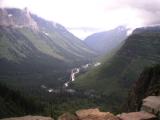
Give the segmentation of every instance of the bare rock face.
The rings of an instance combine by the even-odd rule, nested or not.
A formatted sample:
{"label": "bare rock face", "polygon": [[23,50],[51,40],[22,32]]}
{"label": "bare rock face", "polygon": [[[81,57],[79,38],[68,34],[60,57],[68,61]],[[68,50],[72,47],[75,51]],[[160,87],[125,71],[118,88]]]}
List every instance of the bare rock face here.
{"label": "bare rock face", "polygon": [[77,115],[79,119],[83,119],[92,114],[96,114],[100,112],[98,108],[94,109],[88,109],[80,110],[76,111],[76,115]]}
{"label": "bare rock face", "polygon": [[3,120],[55,120],[49,117],[37,116],[25,116],[23,117],[18,117],[10,118],[0,119]]}
{"label": "bare rock face", "polygon": [[106,112],[100,112],[99,109],[95,108],[97,109],[87,109],[76,111],[76,114],[79,119],[80,120],[119,120],[118,117],[114,116],[112,113]]}
{"label": "bare rock face", "polygon": [[117,115],[120,119],[121,120],[155,120],[156,118],[156,116],[147,112],[142,111],[140,112],[135,112],[127,113],[123,113],[119,115]]}
{"label": "bare rock face", "polygon": [[17,27],[19,28],[23,27],[27,27],[31,28],[35,30],[38,30],[38,28],[37,24],[32,18],[28,9],[26,8],[23,10],[18,9],[14,8],[11,9],[7,8],[0,8],[0,26],[11,27]]}

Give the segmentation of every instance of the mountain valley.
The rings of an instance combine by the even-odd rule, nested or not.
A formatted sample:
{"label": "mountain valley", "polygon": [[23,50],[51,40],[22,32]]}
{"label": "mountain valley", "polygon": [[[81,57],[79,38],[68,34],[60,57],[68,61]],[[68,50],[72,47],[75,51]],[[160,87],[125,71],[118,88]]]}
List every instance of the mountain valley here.
{"label": "mountain valley", "polygon": [[64,27],[57,23],[50,22],[30,13],[27,9],[22,10],[14,8],[12,9],[9,8],[5,9],[0,9],[1,18],[0,23],[0,37],[1,35],[0,44],[0,64],[2,69],[0,70],[1,76],[0,74],[1,79],[0,81],[4,82],[24,88],[24,87],[28,86],[40,87],[42,83],[49,85],[53,87],[57,86],[57,87],[61,84],[67,79],[69,75],[69,71],[72,67],[87,63],[92,60],[92,58],[96,56],[96,53],[88,48],[84,43],[72,34],[67,31]]}
{"label": "mountain valley", "polygon": [[[53,118],[42,117],[42,119],[75,120],[82,119],[97,120],[109,120],[110,118],[114,120],[129,120],[124,118],[136,115],[145,117],[146,113],[149,117],[159,119],[159,108],[149,106],[145,106],[144,101],[152,100],[159,101],[160,91],[160,65],[160,25],[136,28],[131,35],[127,35],[128,29],[122,26],[116,28],[108,31],[95,33],[89,36],[83,41],[81,40],[71,33],[63,26],[55,22],[49,21],[31,13],[27,8],[23,9],[13,8],[0,8],[0,91],[0,118],[25,116],[20,119],[41,119],[41,116],[49,116]],[[132,112],[124,115],[123,112]],[[27,116],[25,115],[34,115],[32,116]],[[158,104],[160,102],[154,102]]]}

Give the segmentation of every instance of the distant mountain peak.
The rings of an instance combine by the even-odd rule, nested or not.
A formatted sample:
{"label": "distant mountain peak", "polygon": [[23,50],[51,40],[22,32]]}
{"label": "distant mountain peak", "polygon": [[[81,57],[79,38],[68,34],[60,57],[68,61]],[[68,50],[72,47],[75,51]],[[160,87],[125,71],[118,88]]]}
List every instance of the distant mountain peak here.
{"label": "distant mountain peak", "polygon": [[95,33],[89,36],[84,40],[87,45],[94,50],[100,53],[101,54],[105,54],[110,52],[114,49],[118,47],[118,44],[119,46],[121,42],[126,39],[127,35],[127,30],[124,26],[120,26],[118,27],[117,27],[114,29],[107,31],[106,31]]}

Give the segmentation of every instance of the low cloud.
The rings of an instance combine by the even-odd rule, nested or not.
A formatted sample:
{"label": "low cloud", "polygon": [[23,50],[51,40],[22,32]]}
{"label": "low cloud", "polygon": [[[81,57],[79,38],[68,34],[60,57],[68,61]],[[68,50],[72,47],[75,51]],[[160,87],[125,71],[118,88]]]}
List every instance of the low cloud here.
{"label": "low cloud", "polygon": [[117,9],[121,8],[128,7],[134,10],[136,10],[139,15],[140,18],[143,19],[145,25],[147,25],[160,24],[160,0],[122,0],[116,1],[118,0],[113,0],[111,4],[113,4],[112,9]]}
{"label": "low cloud", "polygon": [[71,31],[72,31],[81,37],[88,35],[91,33],[98,32],[101,30],[107,30],[112,29],[120,25],[125,25],[133,29],[137,27],[145,26],[150,25],[160,24],[160,0],[66,0],[39,0],[41,1],[33,0],[0,0],[0,7],[16,7],[21,8],[28,7],[31,11],[32,12],[42,17],[59,23],[65,26],[66,27]]}

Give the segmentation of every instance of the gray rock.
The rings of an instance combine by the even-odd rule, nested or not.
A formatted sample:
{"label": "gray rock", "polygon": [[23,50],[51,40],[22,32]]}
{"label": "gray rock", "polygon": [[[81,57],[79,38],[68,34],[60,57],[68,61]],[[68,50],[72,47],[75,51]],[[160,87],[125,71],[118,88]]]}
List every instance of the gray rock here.
{"label": "gray rock", "polygon": [[143,111],[144,111],[157,115],[159,118],[160,116],[160,96],[150,96],[148,97],[144,99],[143,98],[143,103],[141,109]]}

